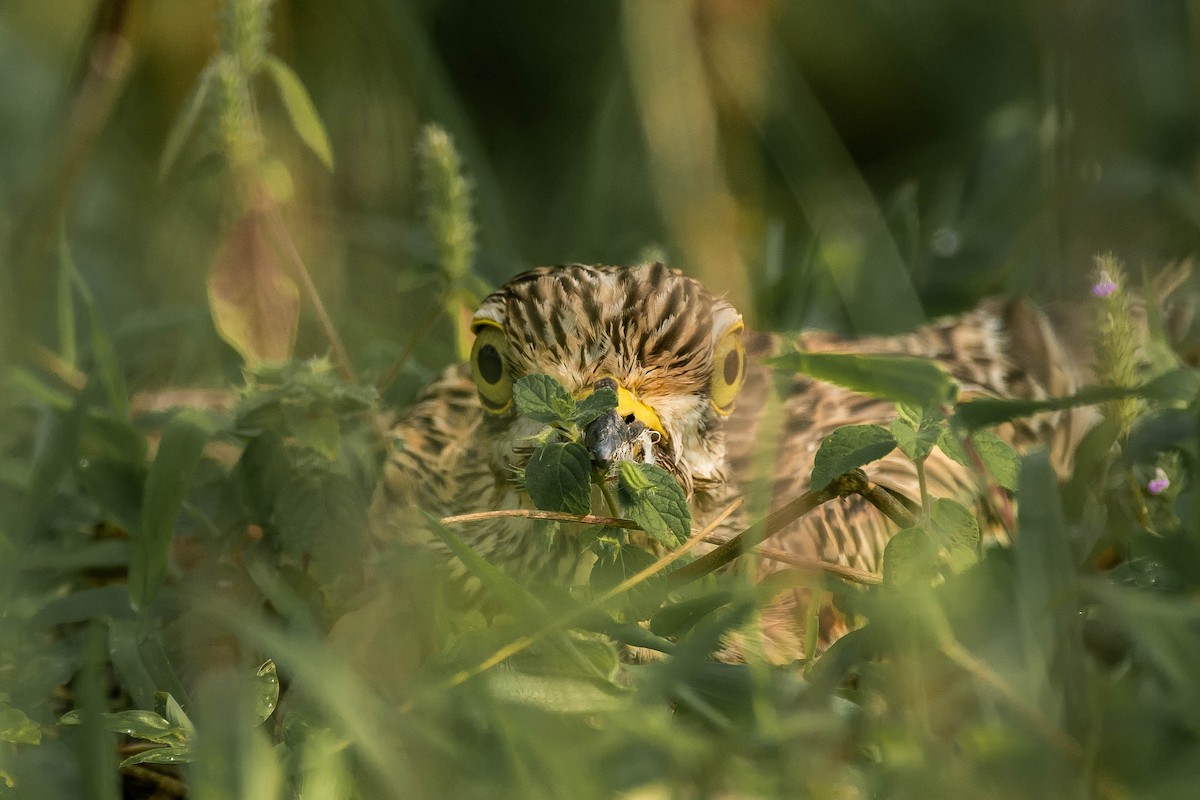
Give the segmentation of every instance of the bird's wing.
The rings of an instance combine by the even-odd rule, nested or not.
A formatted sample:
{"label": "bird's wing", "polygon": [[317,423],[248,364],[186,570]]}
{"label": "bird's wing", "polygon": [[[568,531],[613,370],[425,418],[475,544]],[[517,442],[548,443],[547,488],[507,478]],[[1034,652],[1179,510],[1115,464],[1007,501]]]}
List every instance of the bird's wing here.
{"label": "bird's wing", "polygon": [[[1071,394],[1085,381],[1090,358],[1085,348],[1088,337],[1051,318],[1027,302],[993,300],[964,315],[937,321],[905,335],[853,340],[822,333],[801,334],[796,344],[805,350],[906,355],[934,359],[962,384],[963,396],[992,396],[1036,399]],[[801,376],[771,375],[761,360],[788,347],[780,336],[750,335],[747,342],[750,359],[759,364],[749,376],[737,409],[727,422],[725,433],[731,477],[750,498],[758,487],[770,485],[771,507],[778,507],[808,491],[814,456],[824,437],[842,425],[872,423],[887,425],[896,414],[891,402],[870,398]],[[862,570],[879,572],[883,549],[896,527],[866,501],[853,497],[824,504],[774,536],[768,544],[795,554],[814,557]],[[1096,418],[1093,410],[1083,409],[1037,416],[1018,425],[1002,425],[998,433],[1019,449],[1045,443],[1058,467],[1064,470],[1075,444]],[[925,465],[931,496],[954,497],[970,504],[982,501],[981,484],[971,472],[935,450]],[[871,480],[915,499],[920,497],[915,466],[897,450],[866,468]]]}

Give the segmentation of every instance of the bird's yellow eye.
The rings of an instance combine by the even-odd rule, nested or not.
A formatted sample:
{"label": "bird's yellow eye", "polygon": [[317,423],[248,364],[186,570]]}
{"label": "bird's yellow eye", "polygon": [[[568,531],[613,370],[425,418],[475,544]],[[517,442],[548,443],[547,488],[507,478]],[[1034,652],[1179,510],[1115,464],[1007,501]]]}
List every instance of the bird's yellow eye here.
{"label": "bird's yellow eye", "polygon": [[497,414],[506,411],[512,403],[512,379],[506,357],[507,344],[504,332],[493,323],[484,323],[476,325],[476,335],[471,354],[471,371],[482,405],[489,411]]}
{"label": "bird's yellow eye", "polygon": [[727,415],[732,412],[735,398],[743,383],[746,371],[745,352],[741,339],[742,327],[740,323],[722,337],[714,350],[713,371],[711,382],[711,402],[714,409],[718,414]]}

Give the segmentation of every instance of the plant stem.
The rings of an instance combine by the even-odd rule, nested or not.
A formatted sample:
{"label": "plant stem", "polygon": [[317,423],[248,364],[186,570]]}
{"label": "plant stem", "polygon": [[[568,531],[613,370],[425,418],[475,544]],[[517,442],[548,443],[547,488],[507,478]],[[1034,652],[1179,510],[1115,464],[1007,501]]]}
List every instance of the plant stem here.
{"label": "plant stem", "polygon": [[597,470],[593,475],[609,508],[611,514],[617,518],[620,514],[620,508],[617,497],[613,491],[612,487],[603,473]]}
{"label": "plant stem", "polygon": [[289,258],[305,292],[314,309],[330,343],[339,372],[344,381],[351,384],[355,383],[355,377],[348,355],[293,239],[285,224],[278,206],[270,198],[264,189],[261,194],[264,199],[263,205],[268,219],[276,236]]}
{"label": "plant stem", "polygon": [[929,507],[930,503],[927,485],[927,478],[925,468],[925,458],[914,461],[916,467],[921,501],[921,510],[923,516],[927,516],[929,512]]}

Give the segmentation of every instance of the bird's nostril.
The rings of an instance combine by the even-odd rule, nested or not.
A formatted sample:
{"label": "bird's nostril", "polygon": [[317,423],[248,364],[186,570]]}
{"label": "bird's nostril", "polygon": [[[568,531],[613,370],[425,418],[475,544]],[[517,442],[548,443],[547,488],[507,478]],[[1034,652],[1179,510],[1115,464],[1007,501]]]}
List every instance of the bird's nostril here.
{"label": "bird's nostril", "polygon": [[635,415],[631,413],[626,415],[625,415],[623,419],[626,424],[632,424],[635,420]]}

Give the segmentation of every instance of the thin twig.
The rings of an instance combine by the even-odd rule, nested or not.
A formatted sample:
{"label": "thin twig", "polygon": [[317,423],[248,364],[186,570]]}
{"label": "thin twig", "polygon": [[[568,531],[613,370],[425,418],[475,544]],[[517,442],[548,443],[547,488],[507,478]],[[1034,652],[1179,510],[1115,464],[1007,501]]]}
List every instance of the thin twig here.
{"label": "thin twig", "polygon": [[400,375],[419,343],[427,333],[429,329],[441,314],[443,309],[441,302],[432,305],[413,333],[405,347],[384,377],[377,382],[378,393],[383,394]]}
{"label": "thin twig", "polygon": [[348,354],[339,336],[293,239],[283,219],[278,205],[269,199],[264,190],[263,195],[266,215],[270,222],[277,239],[283,247],[314,309],[330,343],[340,373],[344,381],[351,384],[355,383],[355,377]]}
{"label": "thin twig", "polygon": [[184,798],[187,794],[187,786],[185,782],[177,778],[141,765],[131,765],[121,768],[122,771],[140,780],[155,785],[159,791],[166,792],[168,796]]}
{"label": "thin twig", "polygon": [[580,515],[562,512],[527,509],[503,509],[491,511],[477,512],[444,517],[438,521],[444,525],[460,524],[497,518],[525,518],[543,520],[562,521],[621,528],[631,530],[642,530],[638,523],[624,519],[593,515]]}
{"label": "thin twig", "polygon": [[[878,574],[848,567],[819,559],[801,556],[776,548],[761,544],[754,548],[755,553],[769,559],[790,565],[804,570],[834,575],[858,583],[868,585],[881,585],[884,579]],[[709,535],[705,540],[710,544],[726,545],[731,539]]]}
{"label": "thin twig", "polygon": [[870,483],[857,492],[860,495],[901,528],[912,527],[915,523],[915,516],[905,501],[911,502],[896,490]]}

